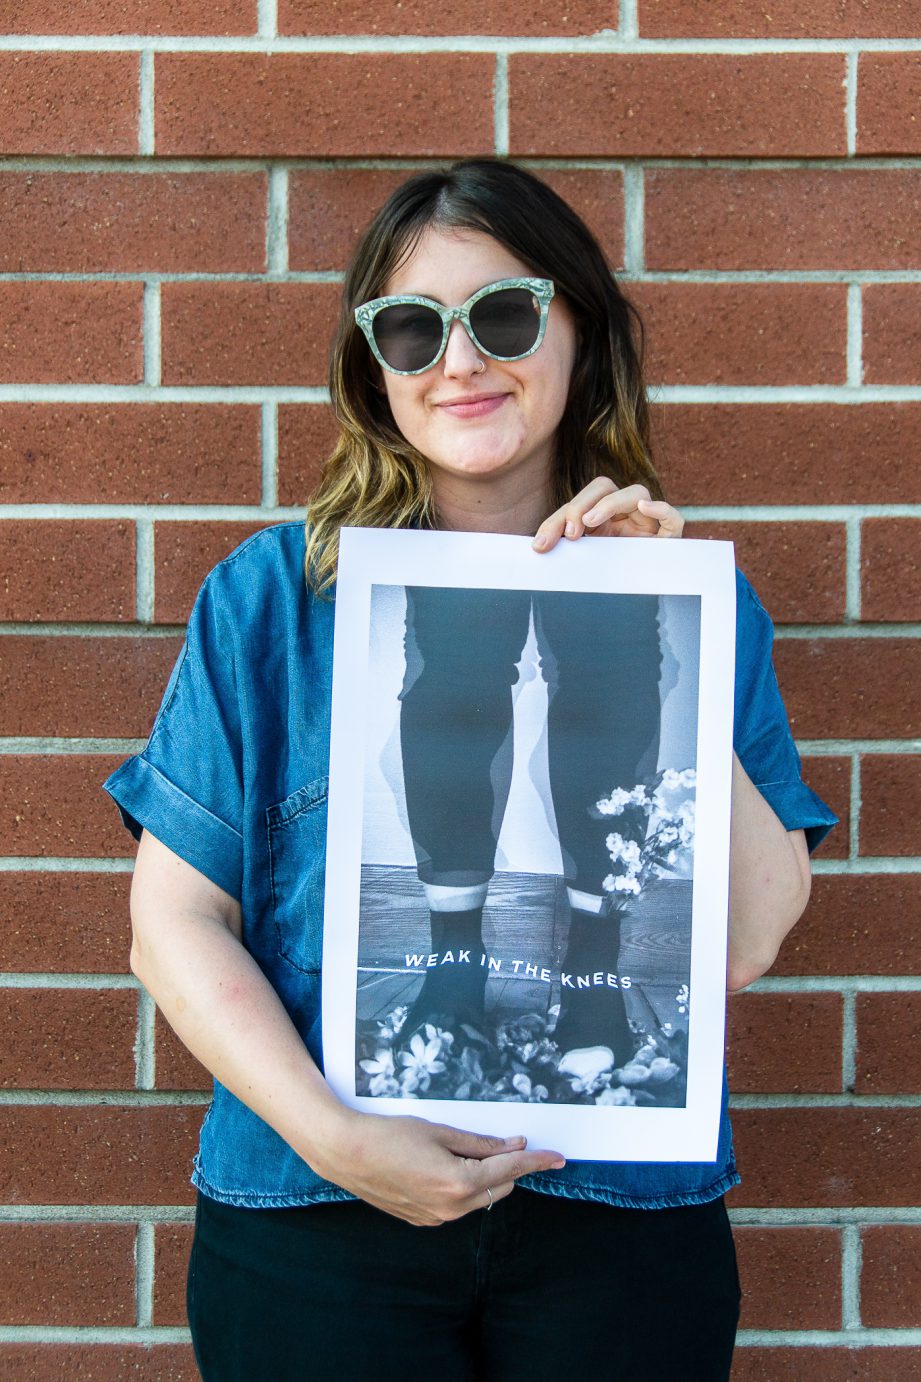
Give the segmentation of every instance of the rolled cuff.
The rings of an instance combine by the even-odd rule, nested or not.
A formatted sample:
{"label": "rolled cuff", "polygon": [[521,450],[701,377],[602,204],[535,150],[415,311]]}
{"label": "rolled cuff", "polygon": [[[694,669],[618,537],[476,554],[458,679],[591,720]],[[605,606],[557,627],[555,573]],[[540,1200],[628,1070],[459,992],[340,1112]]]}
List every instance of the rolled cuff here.
{"label": "rolled cuff", "polygon": [[123,823],[136,840],[144,828],[218,886],[238,900],[242,899],[243,859],[243,839],[240,833],[181,790],[140,753],[123,762],[103,783],[102,788],[116,801]]}
{"label": "rolled cuff", "polygon": [[754,784],[788,830],[804,829],[810,855],[839,822],[839,817],[799,778],[782,781]]}

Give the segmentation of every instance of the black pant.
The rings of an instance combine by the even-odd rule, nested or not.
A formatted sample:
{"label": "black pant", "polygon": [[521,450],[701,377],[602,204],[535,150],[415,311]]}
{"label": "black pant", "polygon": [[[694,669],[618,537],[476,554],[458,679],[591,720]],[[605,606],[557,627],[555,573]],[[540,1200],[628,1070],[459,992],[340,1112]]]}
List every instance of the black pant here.
{"label": "black pant", "polygon": [[[462,886],[489,881],[494,869],[495,851],[511,780],[512,691],[533,605],[536,638],[549,699],[547,726],[549,777],[567,884],[598,895],[610,866],[604,843],[612,819],[592,817],[594,803],[617,787],[631,788],[656,770],[659,739],[659,679],[661,660],[657,596],[409,587],[407,591],[406,674],[401,697],[401,740],[408,819],[422,882]],[[615,828],[626,838],[643,838],[646,820],[619,818]]]}
{"label": "black pant", "polygon": [[415,1228],[359,1201],[283,1210],[236,1209],[199,1195],[186,1296],[196,1358],[204,1382],[403,1382],[414,1376],[429,1382],[555,1382],[572,1376],[607,1382],[723,1382],[729,1377],[740,1298],[734,1246],[723,1200],[675,1209],[634,1210],[516,1190],[488,1213],[480,1210],[437,1228]]}

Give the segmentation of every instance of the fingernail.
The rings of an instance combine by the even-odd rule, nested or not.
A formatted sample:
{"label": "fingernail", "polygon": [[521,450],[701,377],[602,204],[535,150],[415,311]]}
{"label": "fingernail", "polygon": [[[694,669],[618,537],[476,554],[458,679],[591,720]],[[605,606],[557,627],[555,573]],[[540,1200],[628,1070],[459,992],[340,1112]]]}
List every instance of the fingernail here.
{"label": "fingernail", "polygon": [[572,537],[575,533],[575,526],[573,522],[567,521],[565,525],[565,536]]}
{"label": "fingernail", "polygon": [[524,1136],[519,1135],[504,1139],[507,1146],[522,1147],[526,1145],[527,1140]]}
{"label": "fingernail", "polygon": [[538,535],[533,539],[532,548],[536,550],[541,550],[546,546],[547,540],[546,535]]}
{"label": "fingernail", "polygon": [[561,1169],[566,1165],[565,1160],[560,1159],[551,1163],[551,1169]]}
{"label": "fingernail", "polygon": [[592,524],[596,522],[598,517],[597,512],[593,509],[583,515],[583,523],[588,524]]}

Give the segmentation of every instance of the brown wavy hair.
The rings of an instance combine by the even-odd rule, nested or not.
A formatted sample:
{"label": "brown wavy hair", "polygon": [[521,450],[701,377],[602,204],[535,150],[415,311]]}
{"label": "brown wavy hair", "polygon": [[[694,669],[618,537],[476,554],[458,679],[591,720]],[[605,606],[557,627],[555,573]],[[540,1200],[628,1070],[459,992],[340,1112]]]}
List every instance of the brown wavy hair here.
{"label": "brown wavy hair", "polygon": [[408,259],[428,226],[485,232],[517,256],[535,276],[550,278],[574,315],[578,344],[566,405],[553,444],[551,510],[565,503],[598,475],[608,475],[619,487],[636,482],[645,484],[653,498],[662,498],[662,488],[651,459],[648,411],[643,373],[644,333],[641,317],[621,291],[594,235],[567,203],[542,180],[510,161],[482,156],[458,161],[445,169],[415,174],[394,190],[363,233],[345,277],[339,318],[330,354],[329,389],[340,432],[307,507],[305,578],[318,594],[335,580],[339,530],[342,525],[382,527],[438,526],[427,459],[397,429],[385,393],[375,384],[379,369],[354,318],[354,307],[381,294],[389,275]]}

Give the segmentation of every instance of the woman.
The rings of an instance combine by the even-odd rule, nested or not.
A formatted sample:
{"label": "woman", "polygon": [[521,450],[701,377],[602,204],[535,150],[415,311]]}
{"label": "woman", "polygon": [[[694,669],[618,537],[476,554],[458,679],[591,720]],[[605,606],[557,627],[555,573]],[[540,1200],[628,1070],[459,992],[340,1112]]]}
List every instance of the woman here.
{"label": "woman", "polygon": [[[284,523],[254,535],[207,575],[146,747],[105,782],[139,844],[132,889],[132,967],[184,1042],[217,1079],[192,1177],[199,1193],[187,1296],[197,1361],[205,1379],[402,1377],[408,1367],[446,1379],[552,1377],[564,1365],[607,1376],[726,1378],[738,1312],[738,1280],[723,1194],[737,1180],[725,1103],[715,1164],[567,1163],[555,1152],[413,1119],[359,1114],[340,1105],[320,1075],[320,970],[333,601],[322,596],[333,583],[339,525],[423,526],[532,535],[537,552],[585,535],[679,537],[683,520],[664,500],[649,457],[645,401],[628,308],[586,226],[546,185],[512,164],[482,158],[411,178],[389,198],[363,237],[344,283],[342,314],[332,353],[331,392],[342,430],[303,526]],[[744,578],[739,579],[728,987],[741,988],[766,970],[809,897],[808,853],[836,819],[804,785],[770,663],[771,624]],[[511,350],[470,300],[493,284],[535,276],[554,285]],[[433,339],[431,315],[391,337],[359,331],[354,312],[384,297],[425,297],[450,310]]]}

